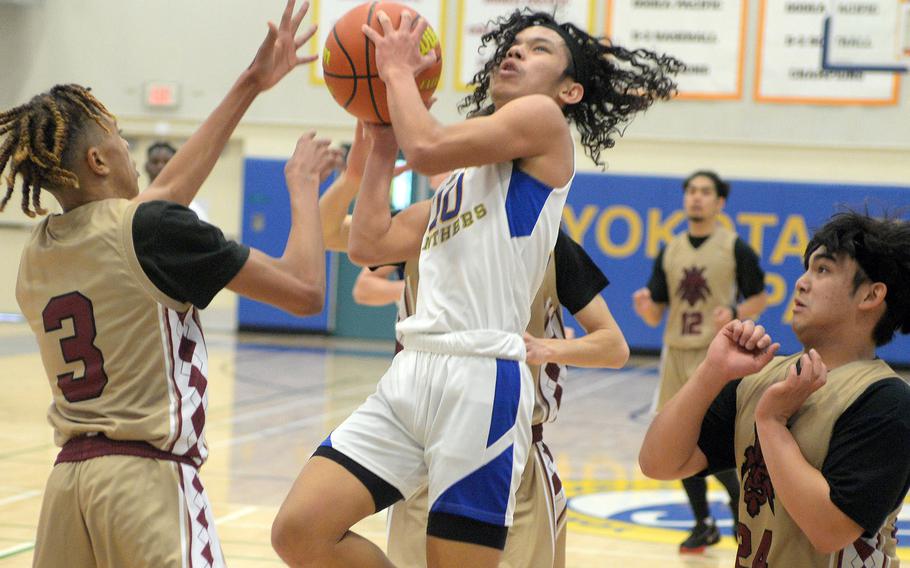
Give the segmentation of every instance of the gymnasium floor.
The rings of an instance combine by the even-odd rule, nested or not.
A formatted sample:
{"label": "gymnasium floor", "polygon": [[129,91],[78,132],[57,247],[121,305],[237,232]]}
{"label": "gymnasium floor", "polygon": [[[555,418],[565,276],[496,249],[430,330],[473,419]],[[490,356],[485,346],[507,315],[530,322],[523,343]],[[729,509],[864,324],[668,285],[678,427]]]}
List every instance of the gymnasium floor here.
{"label": "gymnasium floor", "polygon": [[[201,472],[215,511],[216,521],[228,564],[233,568],[282,565],[269,546],[270,524],[288,488],[314,447],[374,389],[375,382],[388,365],[392,347],[385,343],[365,343],[315,337],[281,337],[208,332],[210,360],[208,434],[211,457]],[[559,422],[546,428],[545,438],[554,452],[571,501],[567,565],[572,568],[603,567],[732,567],[734,542],[729,536],[703,556],[680,557],[676,550],[690,521],[684,495],[675,485],[647,481],[638,470],[635,457],[648,420],[647,411],[657,380],[655,359],[637,357],[622,372],[571,370]],[[24,323],[0,323],[0,359],[4,393],[0,401],[0,567],[30,567],[34,536],[44,483],[56,453],[44,415],[50,396],[35,345]],[[378,515],[364,521],[355,529],[378,543],[384,542],[384,516]],[[722,493],[711,493],[721,524],[730,527]],[[902,530],[910,529],[910,510],[902,518]],[[910,549],[902,549],[902,558],[910,558]]]}

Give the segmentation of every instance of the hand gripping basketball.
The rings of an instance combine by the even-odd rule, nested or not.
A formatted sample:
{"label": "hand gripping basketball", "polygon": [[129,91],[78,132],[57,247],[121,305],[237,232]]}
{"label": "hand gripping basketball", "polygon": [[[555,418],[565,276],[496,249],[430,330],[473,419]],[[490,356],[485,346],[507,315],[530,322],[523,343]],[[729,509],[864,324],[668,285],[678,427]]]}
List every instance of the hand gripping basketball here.
{"label": "hand gripping basketball", "polygon": [[[404,6],[393,2],[368,2],[352,9],[339,19],[329,34],[323,53],[323,70],[327,86],[336,102],[353,115],[368,123],[390,124],[390,118],[386,101],[386,86],[380,75],[388,72],[390,66],[404,65],[413,74],[420,94],[425,103],[429,101],[438,84],[442,66],[440,44],[437,36],[426,20]],[[363,29],[370,29],[368,38]]]}

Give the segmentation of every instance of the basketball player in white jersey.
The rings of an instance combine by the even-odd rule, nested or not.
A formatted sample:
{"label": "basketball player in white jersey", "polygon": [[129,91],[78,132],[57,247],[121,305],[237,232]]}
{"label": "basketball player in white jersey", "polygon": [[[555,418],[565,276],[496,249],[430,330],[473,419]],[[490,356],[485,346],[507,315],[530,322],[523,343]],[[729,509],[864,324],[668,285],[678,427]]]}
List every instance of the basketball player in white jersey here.
{"label": "basketball player in white jersey", "polygon": [[[512,518],[516,491],[531,444],[531,421],[534,399],[522,333],[529,322],[531,301],[538,288],[555,242],[568,188],[574,175],[574,146],[568,122],[574,122],[582,134],[582,144],[595,161],[633,114],[670,95],[675,85],[667,75],[678,68],[677,61],[639,50],[634,56],[641,66],[623,66],[632,54],[597,40],[571,24],[559,24],[548,14],[513,13],[484,37],[497,50],[475,81],[479,86],[467,104],[487,115],[449,126],[437,123],[422,104],[413,76],[432,61],[419,55],[419,41],[427,25],[404,14],[397,30],[382,11],[378,15],[385,34],[364,31],[375,44],[378,72],[386,85],[393,128],[376,131],[351,225],[349,248],[353,261],[373,266],[419,255],[421,286],[415,315],[398,325],[404,346],[379,384],[377,392],[327,438],[301,472],[273,525],[273,544],[281,557],[292,566],[391,566],[379,548],[348,530],[360,519],[428,486],[427,558],[429,567],[493,567],[498,564]],[[425,175],[454,170],[431,202],[410,208],[393,218],[389,215],[388,192],[399,142],[410,165]]]}
{"label": "basketball player in white jersey", "polygon": [[[558,568],[565,565],[567,501],[553,456],[543,437],[544,423],[555,421],[566,386],[568,366],[619,368],[626,363],[629,352],[625,339],[600,293],[609,282],[584,250],[561,230],[541,285],[532,303],[530,324],[525,335],[527,359],[535,385],[535,405],[532,421],[532,448],[517,492],[513,520],[500,563],[500,568]],[[414,314],[419,279],[417,258],[406,262],[363,269],[354,284],[352,295],[357,303],[373,306],[397,304],[399,322]],[[358,123],[345,171],[320,198],[320,213],[325,241],[335,250],[346,252],[351,217],[347,212],[360,184],[350,183],[350,178],[361,179],[369,139],[364,139],[362,126]],[[389,508],[387,554],[396,565],[417,568],[426,565],[427,489],[424,485],[415,495]],[[563,305],[587,332],[583,338],[569,337],[563,323]],[[402,349],[399,335],[396,339],[396,354]],[[430,178],[430,186],[435,187],[438,181]]]}

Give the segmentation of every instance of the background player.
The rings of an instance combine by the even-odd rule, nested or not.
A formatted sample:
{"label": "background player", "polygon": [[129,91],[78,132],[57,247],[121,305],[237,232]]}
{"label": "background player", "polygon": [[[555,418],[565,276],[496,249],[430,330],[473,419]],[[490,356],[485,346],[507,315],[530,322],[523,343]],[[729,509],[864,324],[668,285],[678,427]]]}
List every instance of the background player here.
{"label": "background player", "polygon": [[910,483],[910,386],[875,355],[875,349],[892,341],[895,332],[910,333],[910,293],[905,285],[910,275],[910,226],[907,222],[880,220],[856,213],[837,214],[813,236],[804,253],[805,272],[797,282],[792,327],[805,352],[771,359],[778,349],[761,325],[736,320],[727,324],[710,345],[706,359],[683,388],[665,406],[648,430],[639,458],[643,473],[664,480],[737,468],[743,480],[738,531],[737,566],[861,567],[897,566],[895,522]]}
{"label": "background player", "polygon": [[[658,410],[679,390],[705,356],[708,345],[718,330],[734,318],[757,319],[767,304],[763,273],[756,253],[733,232],[718,225],[718,218],[729,196],[730,186],[712,171],[697,171],[683,182],[684,196],[683,203],[688,222],[687,231],[676,236],[658,254],[648,286],[635,292],[633,298],[635,312],[650,326],[657,326],[669,307],[661,357],[660,382],[655,405]],[[686,553],[699,552],[720,540],[720,533],[708,507],[706,482],[701,476],[682,480],[696,523],[690,534],[680,545],[680,551]],[[728,491],[735,521],[739,486],[735,472],[729,471],[715,475]]]}
{"label": "background player", "polygon": [[[146,161],[144,168],[149,178],[150,185],[154,181],[177,151],[175,147],[167,142],[159,141],[151,144],[147,150],[146,155]],[[201,221],[209,222],[208,215],[202,206],[195,200],[188,203],[188,208],[194,212]]]}
{"label": "background player", "polygon": [[186,207],[208,175],[240,118],[258,94],[274,85],[298,65],[312,61],[311,57],[298,58],[296,52],[314,33],[313,28],[295,38],[307,5],[295,14],[290,0],[278,26],[272,25],[257,54],[224,99],[145,192],[139,194],[138,175],[114,116],[88,90],[76,85],[59,85],[0,115],[0,132],[7,134],[0,147],[0,171],[9,163],[9,186],[2,205],[11,199],[17,179],[21,179],[23,211],[30,216],[44,213],[40,203],[41,189],[51,192],[64,212],[41,221],[22,253],[16,289],[17,302],[35,334],[54,397],[47,415],[61,450],[45,490],[34,554],[35,566],[223,566],[224,562],[207,497],[197,473],[208,454],[204,432],[207,397],[207,353],[197,310],[224,287],[301,315],[322,309],[325,283],[323,251],[317,211],[318,175],[327,159],[326,143],[304,135],[286,169],[293,221],[286,252],[279,260],[225,239],[217,228],[202,222]]}
{"label": "background player", "polygon": [[[582,143],[596,162],[620,126],[657,99],[669,96],[675,84],[666,75],[679,67],[675,60],[637,50],[638,67],[625,67],[629,52],[604,44],[569,24],[558,25],[549,15],[517,13],[502,21],[483,41],[495,43],[496,52],[477,78],[478,88],[468,104],[494,112],[449,127],[437,123],[423,106],[413,77],[433,59],[419,56],[418,45],[427,23],[414,25],[406,12],[396,30],[382,11],[377,14],[385,35],[363,30],[376,45],[377,69],[385,83],[396,142],[390,130],[375,136],[354,214],[348,249],[356,262],[372,265],[413,257],[420,251],[421,287],[415,316],[400,324],[405,350],[398,354],[373,395],[323,443],[304,468],[273,525],[273,543],[284,560],[294,565],[389,566],[379,548],[348,531],[355,522],[428,484],[431,507],[427,544],[429,566],[496,566],[512,517],[514,494],[529,451],[532,399],[522,334],[528,323],[531,298],[538,288],[555,241],[567,190],[574,175],[574,146],[566,117],[575,122],[582,134]],[[407,209],[393,219],[389,214],[388,191],[399,143],[413,168],[426,175],[465,167],[451,175],[433,199],[433,212],[426,203]]]}

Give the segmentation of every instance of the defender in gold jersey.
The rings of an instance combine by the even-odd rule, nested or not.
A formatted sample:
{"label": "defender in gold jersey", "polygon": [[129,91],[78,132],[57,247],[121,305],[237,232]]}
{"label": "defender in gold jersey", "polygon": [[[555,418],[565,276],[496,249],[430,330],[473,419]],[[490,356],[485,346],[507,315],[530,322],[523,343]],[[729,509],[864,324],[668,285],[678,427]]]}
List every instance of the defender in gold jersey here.
{"label": "defender in gold jersey", "polygon": [[[757,318],[767,304],[763,273],[756,253],[734,233],[718,225],[718,218],[729,195],[729,185],[712,171],[697,171],[683,182],[685,211],[689,230],[674,237],[658,255],[648,286],[637,291],[633,296],[635,312],[650,326],[657,326],[668,311],[660,369],[660,384],[655,403],[659,410],[682,386],[704,358],[708,344],[720,328],[735,317]],[[682,553],[701,552],[706,546],[719,542],[720,533],[709,511],[705,479],[691,478],[682,480],[696,521],[691,533],[679,547]],[[735,519],[735,504],[738,498],[738,485],[735,474],[731,471],[718,473],[717,477],[728,491]]]}
{"label": "defender in gold jersey", "polygon": [[205,438],[208,372],[206,347],[198,312],[224,287],[299,314],[319,312],[324,298],[324,261],[317,207],[319,175],[330,159],[326,143],[304,135],[286,169],[293,222],[285,255],[277,260],[225,238],[219,229],[200,220],[186,207],[200,188],[241,117],[258,94],[313,57],[298,58],[296,52],[313,34],[313,29],[295,38],[307,6],[295,13],[293,0],[288,1],[279,26],[272,25],[257,55],[221,103],[143,194],[139,194],[138,173],[112,114],[86,88],[61,84],[0,115],[0,170],[10,165],[9,185],[3,205],[11,198],[17,178],[22,180],[22,210],[30,216],[41,214],[40,191],[49,190],[64,211],[38,223],[22,254],[16,288],[17,301],[37,340],[53,398],[48,414],[60,452],[46,486],[36,540],[35,567],[145,567],[224,566],[209,502],[197,472],[208,454]]}
{"label": "defender in gold jersey", "polygon": [[714,338],[703,363],[677,395],[667,403],[648,430],[639,458],[643,472],[652,478],[667,479],[706,474],[735,466],[743,482],[739,504],[737,567],[806,568],[897,567],[895,522],[910,484],[910,386],[874,354],[876,347],[889,343],[896,332],[910,333],[910,224],[904,221],[882,220],[854,213],[838,214],[814,235],[805,252],[806,271],[797,282],[792,326],[805,352],[787,357],[773,357],[779,348],[759,324],[733,320]]}

